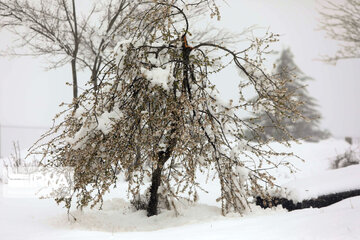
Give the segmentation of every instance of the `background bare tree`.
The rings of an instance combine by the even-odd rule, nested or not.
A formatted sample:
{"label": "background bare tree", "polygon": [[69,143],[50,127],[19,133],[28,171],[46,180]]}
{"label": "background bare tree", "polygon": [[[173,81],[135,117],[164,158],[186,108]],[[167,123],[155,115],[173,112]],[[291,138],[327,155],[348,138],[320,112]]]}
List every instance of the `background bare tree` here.
{"label": "background bare tree", "polygon": [[346,0],[342,1],[328,1],[323,5],[320,13],[322,17],[320,23],[321,29],[325,31],[328,37],[341,42],[340,48],[334,56],[326,57],[323,59],[331,63],[336,63],[338,60],[343,59],[360,58],[360,0]]}
{"label": "background bare tree", "polygon": [[[86,68],[90,71],[93,88],[97,89],[99,73],[103,65],[108,64],[110,51],[107,52],[108,48],[113,49],[115,41],[117,43],[117,36],[121,36],[122,27],[126,24],[130,15],[123,14],[124,9],[129,8],[133,10],[126,13],[131,15],[136,8],[136,1],[129,1],[125,0],[117,1],[110,0],[90,2],[88,4],[92,6],[88,12],[81,11],[77,5],[78,1],[74,0],[39,0],[35,1],[23,0],[0,0],[0,27],[5,27],[17,35],[20,43],[12,48],[28,47],[31,55],[39,56],[43,55],[50,56],[51,68],[59,67],[69,63],[71,65],[73,92],[74,101],[78,96],[78,70]],[[13,52],[14,55],[22,55],[22,53],[17,52]]]}

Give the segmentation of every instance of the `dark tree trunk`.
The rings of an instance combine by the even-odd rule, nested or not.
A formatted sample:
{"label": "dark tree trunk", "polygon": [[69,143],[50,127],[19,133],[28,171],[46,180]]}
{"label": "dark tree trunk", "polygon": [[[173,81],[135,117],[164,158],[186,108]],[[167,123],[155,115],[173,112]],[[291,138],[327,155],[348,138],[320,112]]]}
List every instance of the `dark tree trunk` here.
{"label": "dark tree trunk", "polygon": [[186,35],[183,35],[182,40],[183,41],[182,44],[183,70],[183,91],[188,94],[189,99],[191,100],[191,90],[189,80],[189,76],[190,66],[189,68],[190,62],[190,53],[192,49],[188,44],[186,39]]}
{"label": "dark tree trunk", "polygon": [[[96,92],[98,88],[98,84],[97,81],[98,75],[100,70],[99,69],[101,65],[102,61],[100,56],[98,55],[100,54],[99,52],[95,59],[94,64],[92,68],[91,80],[93,85],[94,92]],[[102,45],[104,41],[102,41],[101,43]]]}
{"label": "dark tree trunk", "polygon": [[158,196],[157,191],[158,193],[158,189],[161,183],[161,171],[162,169],[159,165],[153,173],[152,178],[152,184],[150,190],[150,198],[147,210],[147,216],[149,217],[157,214]]}
{"label": "dark tree trunk", "polygon": [[[167,151],[160,151],[158,154],[158,161],[157,168],[153,171],[152,178],[152,184],[150,190],[150,197],[147,210],[147,216],[149,217],[158,214],[157,210],[158,204],[158,189],[161,184],[161,177],[162,169],[167,160],[169,159],[173,151],[174,146],[175,146],[177,141],[176,138],[175,138],[170,141],[169,147],[165,150]],[[174,133],[175,129],[173,129],[170,133]]]}

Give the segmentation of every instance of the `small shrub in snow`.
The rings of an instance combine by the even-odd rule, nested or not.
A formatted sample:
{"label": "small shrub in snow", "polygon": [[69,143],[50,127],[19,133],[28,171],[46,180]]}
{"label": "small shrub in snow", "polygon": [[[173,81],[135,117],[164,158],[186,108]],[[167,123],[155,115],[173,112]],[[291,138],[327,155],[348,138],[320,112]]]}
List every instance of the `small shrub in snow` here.
{"label": "small shrub in snow", "polygon": [[8,158],[3,159],[2,166],[2,170],[0,167],[0,181],[2,182],[6,182],[7,180],[5,175],[10,171],[14,173],[19,173],[29,168],[30,167],[36,167],[39,165],[39,161],[35,158],[31,159],[30,158],[25,160],[25,157],[21,155],[20,147],[18,142],[13,142],[13,151]]}
{"label": "small shrub in snow", "polygon": [[336,156],[332,163],[332,168],[335,169],[346,167],[352,165],[359,164],[360,162],[360,146],[358,145],[351,145],[348,150],[343,153]]}

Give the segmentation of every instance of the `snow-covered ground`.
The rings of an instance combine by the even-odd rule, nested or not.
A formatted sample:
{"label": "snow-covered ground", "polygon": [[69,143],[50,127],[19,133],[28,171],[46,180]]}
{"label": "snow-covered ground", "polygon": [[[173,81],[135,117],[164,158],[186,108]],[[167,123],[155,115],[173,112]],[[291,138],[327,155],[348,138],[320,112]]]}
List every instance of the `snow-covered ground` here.
{"label": "snow-covered ground", "polygon": [[309,199],[316,198],[319,196],[348,191],[356,190],[360,190],[360,165],[359,164],[351,166],[343,168],[332,170],[328,170],[310,177],[299,178],[291,181],[287,183],[282,186],[285,190],[281,193],[279,197],[284,197],[293,200],[294,202],[298,202]]}
{"label": "snow-covered ground", "polygon": [[[235,214],[223,217],[215,201],[216,196],[219,192],[217,183],[203,181],[202,185],[210,194],[200,193],[200,203],[192,206],[179,205],[178,216],[172,211],[163,211],[157,216],[148,218],[144,211],[132,212],[128,202],[121,198],[126,195],[122,188],[116,190],[109,195],[104,203],[102,211],[96,210],[72,211],[69,219],[65,209],[59,206],[51,199],[23,198],[10,198],[3,194],[3,190],[0,186],[0,239],[8,240],[19,239],[36,239],[43,240],[58,239],[95,240],[113,239],[240,239],[360,239],[360,197],[349,198],[325,208],[317,209],[306,209],[289,212],[281,208],[263,210],[256,206],[252,206],[252,211],[241,217]],[[335,156],[347,150],[349,146],[345,141],[330,139],[317,143],[307,143],[292,146],[291,150],[307,161],[303,162],[294,158],[292,162],[299,170],[296,174],[291,175],[281,169],[274,170],[274,174],[278,177],[278,183],[298,191],[296,196],[305,198],[335,191],[339,191],[360,186],[360,165],[355,165],[336,170],[330,169]]]}

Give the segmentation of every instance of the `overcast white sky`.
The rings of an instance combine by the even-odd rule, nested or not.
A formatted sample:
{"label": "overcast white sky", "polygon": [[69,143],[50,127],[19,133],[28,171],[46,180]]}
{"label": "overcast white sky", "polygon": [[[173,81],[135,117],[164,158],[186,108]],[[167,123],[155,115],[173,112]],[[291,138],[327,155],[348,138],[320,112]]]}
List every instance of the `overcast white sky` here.
{"label": "overcast white sky", "polygon": [[[324,33],[316,30],[319,17],[317,11],[320,6],[318,0],[227,0],[228,6],[221,7],[222,15],[222,25],[233,31],[240,31],[246,27],[254,24],[265,28],[269,27],[272,32],[281,34],[280,43],[275,46],[279,51],[285,47],[290,47],[295,57],[295,61],[303,72],[314,79],[308,86],[310,94],[318,100],[319,108],[323,116],[322,127],[330,130],[334,136],[340,137],[347,136],[355,136],[360,137],[360,126],[359,122],[360,112],[360,83],[359,79],[360,69],[360,60],[348,60],[340,61],[335,67],[316,60],[322,54],[333,54],[337,48],[337,43],[330,39],[326,39]],[[0,57],[0,125],[50,126],[52,117],[58,112],[58,105],[63,101],[67,102],[71,101],[71,88],[65,85],[65,82],[70,80],[71,75],[69,66],[57,70],[43,71],[47,63],[43,60],[29,57],[13,58]],[[2,140],[3,156],[9,145],[8,142],[17,138],[23,138],[24,146],[28,145],[33,137],[24,135],[37,135],[43,130],[18,130],[2,129]],[[0,49],[4,49],[12,43],[12,37],[3,30],[0,34]],[[234,90],[230,83],[222,80],[221,87],[227,95],[232,95]],[[226,79],[236,78],[238,76],[227,71],[225,72]],[[83,76],[84,82],[87,77]]]}

